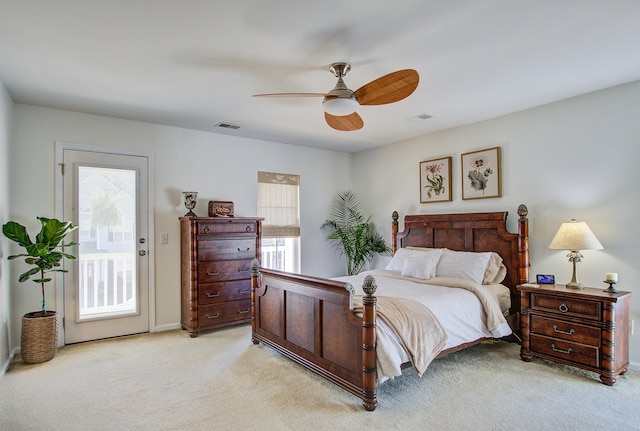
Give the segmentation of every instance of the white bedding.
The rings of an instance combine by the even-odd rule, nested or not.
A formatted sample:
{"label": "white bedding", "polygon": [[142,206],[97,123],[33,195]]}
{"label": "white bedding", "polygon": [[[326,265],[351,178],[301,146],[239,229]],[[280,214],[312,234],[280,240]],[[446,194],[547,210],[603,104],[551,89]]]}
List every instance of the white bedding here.
{"label": "white bedding", "polygon": [[[499,338],[511,334],[511,330],[503,315],[505,294],[496,295],[498,291],[510,293],[507,287],[476,285],[477,289],[483,289],[489,292],[488,299],[483,302],[489,307],[495,307],[493,315],[499,314],[499,321],[492,332],[487,327],[487,315],[479,298],[472,292],[463,288],[426,284],[422,281],[403,277],[397,272],[381,270],[373,270],[356,275],[336,278],[336,280],[352,283],[357,295],[363,295],[362,286],[366,274],[375,277],[377,288],[375,296],[390,296],[416,300],[429,308],[446,331],[448,337],[443,350],[486,337],[494,337]],[[381,383],[390,378],[401,375],[401,364],[409,362],[409,357],[394,333],[379,319],[377,325],[377,333],[378,381]],[[502,302],[497,298],[502,296]],[[436,279],[430,279],[431,283]]]}

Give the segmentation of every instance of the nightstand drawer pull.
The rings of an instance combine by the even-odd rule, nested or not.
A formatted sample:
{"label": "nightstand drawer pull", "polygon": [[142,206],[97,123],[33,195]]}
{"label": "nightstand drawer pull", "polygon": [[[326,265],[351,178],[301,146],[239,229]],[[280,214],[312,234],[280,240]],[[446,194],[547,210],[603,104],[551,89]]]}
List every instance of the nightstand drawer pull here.
{"label": "nightstand drawer pull", "polygon": [[557,325],[553,325],[554,332],[559,333],[560,333],[568,335],[572,335],[576,332],[575,331],[573,328],[568,331],[569,332],[563,331],[558,329]]}
{"label": "nightstand drawer pull", "polygon": [[568,348],[567,350],[564,350],[556,348],[555,344],[551,344],[551,347],[553,351],[561,353],[570,354],[572,353],[572,348]]}
{"label": "nightstand drawer pull", "polygon": [[250,312],[250,308],[249,308],[245,310],[238,310],[238,314],[245,314]]}
{"label": "nightstand drawer pull", "polygon": [[246,288],[248,289],[238,289],[238,293],[244,294],[249,293],[251,289]]}
{"label": "nightstand drawer pull", "polygon": [[208,292],[207,291],[206,295],[208,298],[212,298],[219,297],[220,296],[220,292],[219,291],[215,294],[212,294]]}
{"label": "nightstand drawer pull", "polygon": [[214,275],[218,275],[219,273],[219,271],[211,271],[207,270],[206,273],[206,275],[210,276]]}
{"label": "nightstand drawer pull", "polygon": [[206,317],[209,319],[215,319],[220,317],[220,313],[219,312],[215,315],[212,315],[206,314]]}
{"label": "nightstand drawer pull", "polygon": [[559,310],[564,313],[569,311],[569,310],[568,306],[564,303],[563,303],[559,306]]}
{"label": "nightstand drawer pull", "polygon": [[242,251],[247,252],[251,250],[251,248],[249,247],[245,248],[247,249],[242,250],[242,249],[238,247],[237,250],[239,252],[244,252]]}
{"label": "nightstand drawer pull", "polygon": [[240,272],[245,273],[243,272],[248,272],[252,269],[248,268],[244,268],[246,269],[240,268],[238,268],[237,271]]}

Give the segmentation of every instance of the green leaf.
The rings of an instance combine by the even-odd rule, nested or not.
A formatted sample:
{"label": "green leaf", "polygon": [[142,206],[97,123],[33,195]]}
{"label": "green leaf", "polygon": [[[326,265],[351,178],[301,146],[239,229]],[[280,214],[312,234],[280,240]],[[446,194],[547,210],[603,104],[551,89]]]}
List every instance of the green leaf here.
{"label": "green leaf", "polygon": [[40,273],[40,268],[36,267],[34,267],[25,272],[19,276],[19,282],[24,282],[28,280],[32,275]]}
{"label": "green leaf", "polygon": [[26,247],[32,243],[31,239],[27,233],[26,228],[20,224],[10,221],[3,225],[2,231],[5,236],[11,240],[18,243],[21,247]]}

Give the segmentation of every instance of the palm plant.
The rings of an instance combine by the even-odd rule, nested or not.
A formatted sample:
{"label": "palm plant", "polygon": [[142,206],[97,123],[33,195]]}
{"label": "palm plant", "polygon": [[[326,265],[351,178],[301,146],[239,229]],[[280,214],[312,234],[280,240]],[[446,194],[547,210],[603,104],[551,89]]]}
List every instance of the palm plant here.
{"label": "palm plant", "polygon": [[345,255],[347,262],[347,271],[348,275],[358,274],[364,265],[370,261],[377,254],[391,254],[391,248],[387,246],[382,236],[371,221],[371,217],[366,217],[362,214],[357,196],[353,191],[345,191],[337,195],[333,203],[332,213],[333,219],[325,221],[322,227],[332,229],[326,239],[333,241],[340,254]]}

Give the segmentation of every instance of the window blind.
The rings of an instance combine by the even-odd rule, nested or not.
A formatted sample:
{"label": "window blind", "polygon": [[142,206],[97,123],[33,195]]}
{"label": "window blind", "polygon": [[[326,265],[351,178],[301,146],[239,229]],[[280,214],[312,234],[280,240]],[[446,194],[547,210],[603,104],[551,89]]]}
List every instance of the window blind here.
{"label": "window blind", "polygon": [[258,216],[264,218],[262,229],[262,235],[265,237],[275,237],[279,238],[294,237],[300,237],[299,204],[299,190],[300,176],[296,175],[267,172],[258,172]]}

